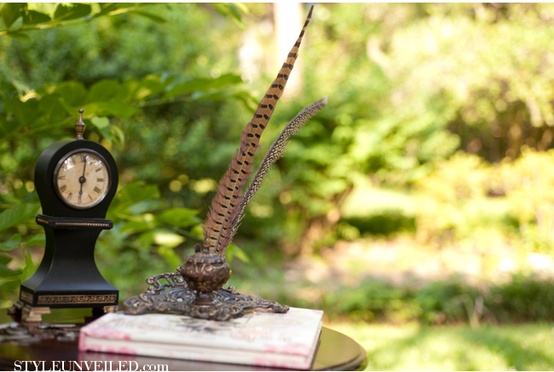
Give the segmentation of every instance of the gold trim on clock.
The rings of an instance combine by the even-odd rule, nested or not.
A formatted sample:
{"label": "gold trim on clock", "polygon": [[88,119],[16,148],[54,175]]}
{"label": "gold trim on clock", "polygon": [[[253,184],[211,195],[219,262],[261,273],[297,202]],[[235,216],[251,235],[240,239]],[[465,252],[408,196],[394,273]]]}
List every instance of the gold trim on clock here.
{"label": "gold trim on clock", "polygon": [[79,305],[84,304],[114,304],[117,300],[117,295],[113,294],[107,295],[40,295],[37,300],[37,304],[44,305],[71,304]]}

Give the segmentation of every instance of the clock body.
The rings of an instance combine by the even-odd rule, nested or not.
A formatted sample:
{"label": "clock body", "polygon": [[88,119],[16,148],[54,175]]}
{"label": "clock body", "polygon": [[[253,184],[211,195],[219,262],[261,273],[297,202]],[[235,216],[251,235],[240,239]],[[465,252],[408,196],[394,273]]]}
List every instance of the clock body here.
{"label": "clock body", "polygon": [[83,139],[58,141],[47,148],[39,157],[35,170],[35,186],[42,208],[42,214],[37,215],[36,222],[45,229],[46,242],[44,256],[35,274],[21,285],[20,294],[20,302],[31,307],[48,307],[52,308],[83,307],[101,308],[118,304],[118,290],[106,281],[99,271],[95,262],[94,253],[96,241],[102,230],[113,228],[113,223],[105,218],[109,206],[115,195],[118,183],[118,173],[115,161],[110,153],[98,143]]}

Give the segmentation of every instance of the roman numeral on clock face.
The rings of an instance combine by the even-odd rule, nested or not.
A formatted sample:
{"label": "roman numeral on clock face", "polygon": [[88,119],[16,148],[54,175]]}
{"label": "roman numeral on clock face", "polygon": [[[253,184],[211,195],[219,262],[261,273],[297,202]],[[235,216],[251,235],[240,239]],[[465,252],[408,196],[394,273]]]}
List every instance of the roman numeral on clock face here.
{"label": "roman numeral on clock face", "polygon": [[110,178],[110,171],[104,159],[93,151],[83,150],[70,154],[59,163],[54,178],[56,184],[58,196],[68,205],[80,209],[91,208],[100,203],[108,193],[111,187]]}

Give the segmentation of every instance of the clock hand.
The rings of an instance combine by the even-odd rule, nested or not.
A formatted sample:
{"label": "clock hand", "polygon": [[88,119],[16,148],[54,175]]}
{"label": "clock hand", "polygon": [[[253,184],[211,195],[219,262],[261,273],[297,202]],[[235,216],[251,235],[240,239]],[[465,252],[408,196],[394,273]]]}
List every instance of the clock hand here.
{"label": "clock hand", "polygon": [[82,176],[79,179],[80,187],[78,200],[80,205],[82,201],[83,188],[83,185],[86,181],[85,174],[87,162],[86,163],[87,156],[85,155],[83,155],[82,160],[83,158],[83,163],[84,163]]}

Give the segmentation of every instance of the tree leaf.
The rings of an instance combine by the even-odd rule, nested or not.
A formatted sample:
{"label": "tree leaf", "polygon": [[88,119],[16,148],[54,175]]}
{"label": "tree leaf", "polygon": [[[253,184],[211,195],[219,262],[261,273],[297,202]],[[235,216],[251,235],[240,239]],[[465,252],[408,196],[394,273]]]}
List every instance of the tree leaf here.
{"label": "tree leaf", "polygon": [[[38,107],[41,114],[39,119],[43,122],[54,123],[60,123],[64,121],[67,117],[66,108],[62,101],[59,97],[52,95],[45,95],[39,102]],[[75,115],[77,112],[76,110],[71,114]]]}
{"label": "tree leaf", "polygon": [[97,128],[101,135],[109,141],[112,142],[113,138],[112,139],[112,134],[110,130],[110,120],[106,117],[98,117],[96,116],[91,119],[91,123]]}
{"label": "tree leaf", "polygon": [[22,3],[7,3],[3,5],[3,6],[0,12],[5,25],[8,30],[16,20],[23,15],[26,8],[28,4]]}
{"label": "tree leaf", "polygon": [[7,265],[10,261],[11,263],[12,258],[6,255],[0,255],[0,265]]}
{"label": "tree leaf", "polygon": [[40,233],[33,236],[28,240],[26,241],[26,245],[29,246],[43,246],[45,243],[45,235],[44,233]]}
{"label": "tree leaf", "polygon": [[245,263],[250,263],[251,261],[247,253],[235,244],[231,243],[228,247],[226,251],[226,259],[230,264],[235,257]]}
{"label": "tree leaf", "polygon": [[31,25],[48,22],[51,21],[51,17],[46,14],[33,10],[29,10],[24,13],[23,20],[23,24],[27,25]]}
{"label": "tree leaf", "polygon": [[182,260],[180,256],[175,251],[174,247],[170,247],[165,245],[162,245],[158,247],[158,252],[164,259],[168,264],[169,267],[178,267],[182,262]]}
{"label": "tree leaf", "polygon": [[124,146],[125,140],[125,134],[123,130],[120,126],[115,125],[111,125],[109,129],[110,129],[112,141],[120,147]]}
{"label": "tree leaf", "polygon": [[241,84],[242,80],[239,75],[228,73],[214,79],[206,78],[198,78],[182,82],[176,82],[168,86],[168,90],[166,92],[166,97],[171,97],[188,94],[195,92],[207,92],[211,90],[228,88],[228,87]]}
{"label": "tree leaf", "polygon": [[141,182],[135,182],[126,185],[120,190],[117,196],[112,203],[110,209],[110,213],[121,213],[134,215],[146,212],[151,210],[158,205],[159,201],[155,200],[161,196],[157,186],[153,185],[147,185]]}
{"label": "tree leaf", "polygon": [[111,101],[107,102],[103,102],[98,104],[99,112],[97,113],[104,115],[113,115],[117,116],[121,118],[129,118],[137,112],[137,108],[129,104],[119,101]]}
{"label": "tree leaf", "polygon": [[30,41],[31,39],[27,32],[23,31],[17,30],[17,27],[14,27],[15,30],[14,31],[10,31],[7,35],[16,39],[18,39],[22,41]]}
{"label": "tree leaf", "polygon": [[17,121],[9,118],[1,117],[0,120],[0,137],[4,138],[8,138],[11,135],[13,135],[19,131],[23,125]]}
{"label": "tree leaf", "polygon": [[10,251],[14,250],[18,248],[21,242],[21,234],[17,233],[11,236],[8,240],[1,242],[0,243],[0,250],[3,251]]}
{"label": "tree leaf", "polygon": [[0,213],[0,231],[4,230],[12,226],[31,218],[38,212],[39,206],[36,204],[18,204]]}
{"label": "tree leaf", "polygon": [[120,84],[115,80],[108,79],[104,79],[94,84],[90,89],[87,99],[90,102],[101,102],[111,100],[117,96],[120,89]]}
{"label": "tree leaf", "polygon": [[56,94],[63,98],[65,102],[69,103],[72,106],[77,106],[81,105],[86,99],[87,95],[87,91],[82,82],[72,80],[68,80],[57,84],[52,84],[45,87],[44,86],[44,90],[37,90],[37,93],[44,94]]}
{"label": "tree leaf", "polygon": [[[154,226],[153,221],[146,218],[138,218],[135,220],[123,222],[121,228],[121,233],[125,233],[125,234],[129,235],[141,232],[147,230],[151,230]],[[143,215],[139,217],[144,217]]]}
{"label": "tree leaf", "polygon": [[163,202],[159,200],[154,200],[150,199],[152,200],[145,200],[132,204],[128,209],[129,213],[132,215],[138,215],[146,213],[155,210],[159,208],[163,205]]}
{"label": "tree leaf", "polygon": [[135,14],[140,15],[149,19],[155,22],[160,23],[165,23],[166,21],[166,19],[157,15],[153,14],[152,13],[140,10],[139,12],[138,10],[133,12],[133,14]]}
{"label": "tree leaf", "polygon": [[104,117],[94,117],[91,119],[91,123],[102,132],[110,126],[110,122],[108,118]]}
{"label": "tree leaf", "polygon": [[248,14],[248,8],[243,4],[238,3],[236,4],[219,3],[215,3],[211,5],[221,14],[226,17],[230,16],[233,20],[240,28],[244,28],[244,24],[242,20],[242,16],[241,12]]}
{"label": "tree leaf", "polygon": [[87,4],[76,3],[68,4],[60,3],[56,8],[54,15],[54,20],[63,20],[63,21],[85,17],[91,13],[91,6]]}
{"label": "tree leaf", "polygon": [[137,6],[137,4],[129,3],[100,3],[99,6],[100,4],[101,11],[95,14],[94,16],[95,18],[103,16],[108,14],[112,12],[115,12],[121,9],[132,8]]}
{"label": "tree leaf", "polygon": [[195,210],[184,208],[171,208],[161,213],[156,217],[158,221],[166,224],[171,226],[182,227],[188,227],[197,224],[201,222],[197,215],[197,211]]}
{"label": "tree leaf", "polygon": [[112,115],[121,117],[122,118],[128,118],[134,115],[138,109],[131,105],[123,102],[117,101],[108,101],[104,102],[93,102],[83,106],[85,112],[90,115],[97,116],[108,116]]}
{"label": "tree leaf", "polygon": [[36,121],[40,117],[39,102],[35,99],[30,99],[25,102],[22,102],[19,97],[11,97],[4,100],[5,110],[13,114],[20,124],[28,126]]}
{"label": "tree leaf", "polygon": [[158,245],[174,248],[185,241],[184,237],[170,230],[161,228],[153,229],[153,242]]}
{"label": "tree leaf", "polygon": [[0,278],[8,278],[6,277],[12,278],[21,275],[22,270],[13,270],[9,268],[5,265],[0,265]]}
{"label": "tree leaf", "polygon": [[37,266],[33,262],[31,254],[27,252],[26,256],[25,257],[25,266],[22,271],[21,276],[22,280],[25,280],[32,276],[31,275],[36,271]]}

